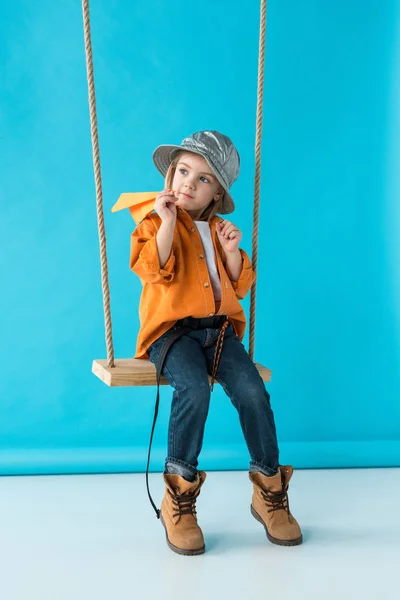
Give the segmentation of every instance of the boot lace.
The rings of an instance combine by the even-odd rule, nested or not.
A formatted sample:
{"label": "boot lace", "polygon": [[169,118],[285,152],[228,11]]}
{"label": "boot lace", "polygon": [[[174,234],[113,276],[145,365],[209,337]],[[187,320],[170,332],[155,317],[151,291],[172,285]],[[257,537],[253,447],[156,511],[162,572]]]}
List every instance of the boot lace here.
{"label": "boot lace", "polygon": [[289,501],[287,493],[287,489],[282,489],[282,491],[261,490],[262,496],[267,506],[270,507],[267,512],[272,512],[280,510],[285,510],[287,513],[290,521],[290,514]]}
{"label": "boot lace", "polygon": [[197,520],[197,513],[195,504],[198,496],[201,490],[198,489],[191,493],[185,493],[184,495],[180,495],[173,493],[168,489],[168,492],[171,497],[174,507],[173,518],[178,517],[176,523],[178,523],[182,515],[188,514],[192,514]]}

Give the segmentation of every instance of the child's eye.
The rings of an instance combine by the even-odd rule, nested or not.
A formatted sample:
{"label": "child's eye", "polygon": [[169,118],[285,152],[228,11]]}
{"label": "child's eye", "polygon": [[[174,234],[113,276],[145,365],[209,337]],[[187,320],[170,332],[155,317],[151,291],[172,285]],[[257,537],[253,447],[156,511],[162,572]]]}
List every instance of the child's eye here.
{"label": "child's eye", "polygon": [[206,177],[202,176],[201,179],[202,181],[203,179],[206,183],[210,183],[208,179]]}
{"label": "child's eye", "polygon": [[183,168],[182,169],[181,167],[180,172],[183,174],[187,173],[187,170]]}

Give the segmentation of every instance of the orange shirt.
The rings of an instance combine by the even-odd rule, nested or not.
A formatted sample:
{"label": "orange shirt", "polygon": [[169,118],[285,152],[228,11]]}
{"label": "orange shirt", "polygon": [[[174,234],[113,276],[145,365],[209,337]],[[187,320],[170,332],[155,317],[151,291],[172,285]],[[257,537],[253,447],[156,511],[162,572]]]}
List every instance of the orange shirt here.
{"label": "orange shirt", "polygon": [[131,235],[130,258],[130,268],[139,276],[143,286],[139,308],[140,328],[138,336],[135,358],[142,359],[148,358],[147,350],[150,345],[174,325],[177,320],[189,316],[196,318],[217,315],[227,315],[237,335],[242,342],[246,325],[246,318],[239,300],[244,298],[256,278],[249,257],[244,250],[240,249],[243,265],[238,281],[233,281],[226,268],[226,258],[216,232],[216,222],[224,220],[217,215],[212,219],[210,226],[217,267],[221,283],[221,303],[219,307],[215,302],[201,237],[191,217],[184,209],[178,208],[171,253],[164,267],[160,268],[156,237],[161,221],[157,213],[147,214]]}

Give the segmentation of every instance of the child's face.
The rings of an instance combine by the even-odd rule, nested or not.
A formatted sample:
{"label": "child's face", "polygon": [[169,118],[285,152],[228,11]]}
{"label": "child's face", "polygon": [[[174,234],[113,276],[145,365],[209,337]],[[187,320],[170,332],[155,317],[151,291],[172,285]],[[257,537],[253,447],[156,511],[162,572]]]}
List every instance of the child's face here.
{"label": "child's face", "polygon": [[175,172],[172,187],[178,197],[177,206],[186,210],[194,218],[202,212],[213,199],[219,199],[223,194],[223,189],[205,159],[198,155],[191,153],[185,153],[180,156]]}

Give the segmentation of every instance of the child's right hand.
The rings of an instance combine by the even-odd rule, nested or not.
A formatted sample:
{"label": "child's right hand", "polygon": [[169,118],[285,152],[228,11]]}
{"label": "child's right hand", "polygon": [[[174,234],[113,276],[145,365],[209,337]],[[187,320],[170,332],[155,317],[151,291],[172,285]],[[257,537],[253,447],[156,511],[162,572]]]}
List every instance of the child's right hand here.
{"label": "child's right hand", "polygon": [[160,217],[162,221],[174,225],[176,221],[177,215],[177,209],[175,203],[178,199],[175,195],[174,191],[165,189],[157,195],[154,207],[155,210]]}

